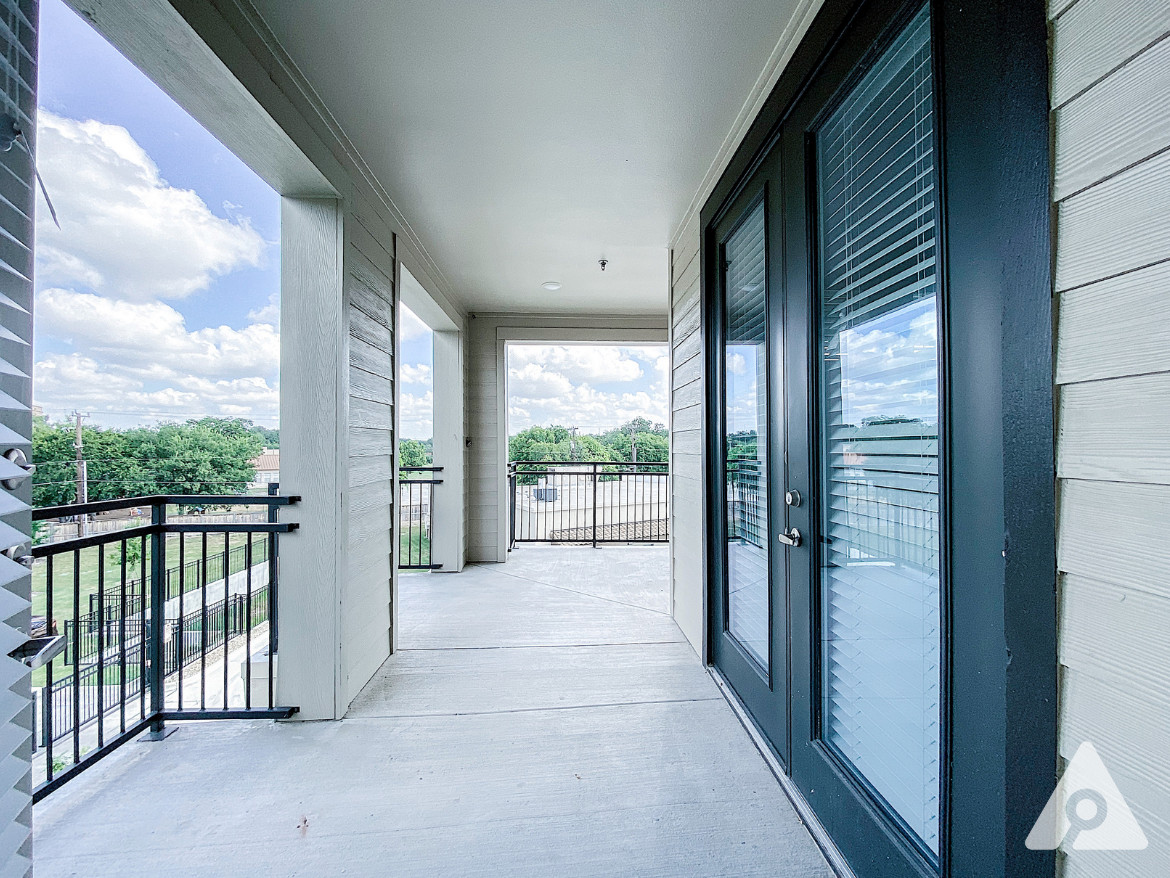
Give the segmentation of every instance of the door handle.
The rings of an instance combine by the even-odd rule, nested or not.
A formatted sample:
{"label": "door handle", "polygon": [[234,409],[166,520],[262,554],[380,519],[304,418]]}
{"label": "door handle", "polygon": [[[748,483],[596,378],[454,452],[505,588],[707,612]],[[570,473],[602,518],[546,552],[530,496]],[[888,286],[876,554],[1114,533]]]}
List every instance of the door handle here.
{"label": "door handle", "polygon": [[789,531],[778,533],[778,541],[787,546],[794,547],[800,546],[802,541],[802,537],[798,529],[792,527]]}

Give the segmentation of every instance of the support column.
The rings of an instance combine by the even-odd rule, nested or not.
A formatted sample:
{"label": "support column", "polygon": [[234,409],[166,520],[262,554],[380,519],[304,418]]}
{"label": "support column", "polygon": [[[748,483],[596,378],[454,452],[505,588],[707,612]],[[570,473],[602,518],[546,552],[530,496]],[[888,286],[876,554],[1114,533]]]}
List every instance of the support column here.
{"label": "support column", "polygon": [[435,331],[433,335],[433,456],[435,465],[443,467],[442,484],[435,487],[432,512],[431,550],[433,563],[441,564],[443,572],[458,572],[463,568],[465,557],[464,509],[465,495],[464,484],[465,408],[463,342],[462,333],[455,331]]}
{"label": "support column", "polygon": [[346,455],[348,328],[344,318],[341,206],[337,199],[282,198],[281,297],[281,493],[301,496],[302,502],[287,513],[301,523],[300,530],[281,539],[278,598],[280,637],[276,671],[277,705],[300,707],[297,719],[331,719],[339,717],[340,659],[340,579],[345,541],[344,498]]}

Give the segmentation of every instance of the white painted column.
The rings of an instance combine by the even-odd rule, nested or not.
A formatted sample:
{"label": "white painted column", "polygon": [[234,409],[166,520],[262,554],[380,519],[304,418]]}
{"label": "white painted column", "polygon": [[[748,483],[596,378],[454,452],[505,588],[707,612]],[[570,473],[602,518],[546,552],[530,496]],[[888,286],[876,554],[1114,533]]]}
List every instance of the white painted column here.
{"label": "white painted column", "polygon": [[432,514],[431,550],[433,563],[441,564],[443,572],[460,572],[465,563],[464,515],[465,489],[464,473],[465,445],[465,379],[462,333],[457,331],[435,331],[433,335],[433,431],[434,465],[444,467],[441,474],[442,484],[435,487]]}
{"label": "white painted column", "polygon": [[299,707],[298,720],[337,718],[340,669],[340,579],[345,532],[343,491],[346,477],[346,443],[348,330],[344,315],[342,248],[343,226],[340,202],[335,199],[282,198],[281,295],[281,493],[300,496],[302,502],[282,512],[283,517],[300,523],[300,530],[280,538],[278,605],[279,625],[276,695],[278,705]]}

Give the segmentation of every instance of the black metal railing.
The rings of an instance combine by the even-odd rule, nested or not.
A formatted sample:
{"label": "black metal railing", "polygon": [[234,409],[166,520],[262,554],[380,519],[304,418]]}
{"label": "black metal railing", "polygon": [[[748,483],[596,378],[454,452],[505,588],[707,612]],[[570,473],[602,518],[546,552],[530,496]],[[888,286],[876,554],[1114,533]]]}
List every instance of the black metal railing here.
{"label": "black metal railing", "polygon": [[442,479],[437,477],[443,471],[443,467],[425,466],[400,467],[398,513],[399,555],[398,567],[402,570],[428,570],[441,569],[442,565],[433,563],[431,549],[432,515],[435,486],[442,484]]}
{"label": "black metal railing", "polygon": [[728,458],[726,465],[726,492],[728,539],[746,542],[759,547],[767,547],[766,519],[767,488],[765,471],[761,461],[747,458]]}
{"label": "black metal railing", "polygon": [[[278,521],[279,509],[300,498],[279,496],[273,484],[267,496],[154,496],[36,509],[32,519],[41,521],[149,506],[151,523],[32,547],[34,624],[48,635],[63,635],[66,649],[33,673],[35,776],[34,800],[38,800],[143,731],[161,736],[167,720],[235,718],[288,718],[297,708],[276,705],[274,675],[277,644],[278,535],[297,529],[297,524]],[[169,520],[170,508],[190,506],[258,507],[263,513],[256,522],[208,523]]]}
{"label": "black metal railing", "polygon": [[509,464],[510,526],[510,546],[524,542],[610,543],[650,543],[667,541],[670,499],[668,463],[517,461]]}

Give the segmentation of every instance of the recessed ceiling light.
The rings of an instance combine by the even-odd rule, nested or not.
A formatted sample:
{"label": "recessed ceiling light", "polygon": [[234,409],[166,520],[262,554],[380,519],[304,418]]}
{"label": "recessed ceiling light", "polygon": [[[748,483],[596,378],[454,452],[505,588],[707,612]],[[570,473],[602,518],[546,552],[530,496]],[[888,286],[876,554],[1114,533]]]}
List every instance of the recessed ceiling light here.
{"label": "recessed ceiling light", "polygon": [[556,291],[562,289],[562,284],[558,282],[554,281],[547,281],[542,284],[543,289],[550,291]]}

